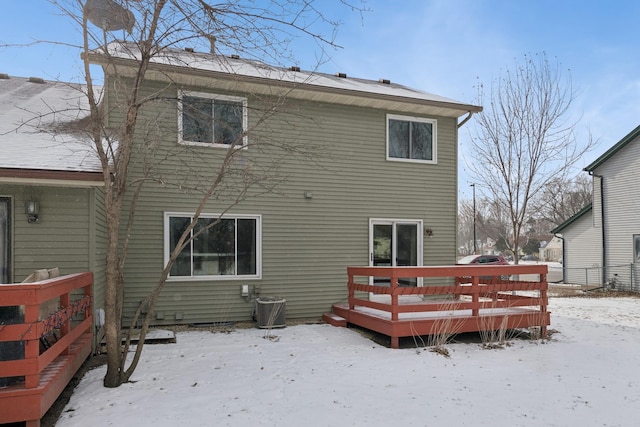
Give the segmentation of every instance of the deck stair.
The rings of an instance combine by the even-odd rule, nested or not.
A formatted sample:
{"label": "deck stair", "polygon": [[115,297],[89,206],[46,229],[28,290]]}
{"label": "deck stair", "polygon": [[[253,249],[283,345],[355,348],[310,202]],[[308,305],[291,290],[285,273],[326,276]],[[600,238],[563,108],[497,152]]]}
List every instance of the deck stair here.
{"label": "deck stair", "polygon": [[325,313],[322,315],[322,319],[324,322],[337,327],[346,327],[347,325],[347,321],[345,318],[338,315],[333,312],[329,313]]}

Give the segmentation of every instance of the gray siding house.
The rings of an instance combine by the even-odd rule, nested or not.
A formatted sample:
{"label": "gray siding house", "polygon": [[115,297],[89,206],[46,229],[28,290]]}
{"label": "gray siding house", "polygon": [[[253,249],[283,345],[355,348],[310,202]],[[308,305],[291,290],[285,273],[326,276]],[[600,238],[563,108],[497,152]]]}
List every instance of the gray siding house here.
{"label": "gray siding house", "polygon": [[[256,296],[285,297],[288,318],[317,318],[334,303],[346,299],[346,267],[350,265],[436,265],[456,263],[457,171],[459,117],[468,118],[482,108],[408,88],[386,80],[369,80],[273,67],[254,61],[176,50],[154,57],[144,83],[145,104],[140,114],[132,182],[144,182],[137,205],[125,275],[126,286],[124,314],[125,322],[158,279],[177,238],[198,207],[203,188],[212,182],[233,140],[241,140],[242,149],[237,151],[218,193],[207,202],[198,224],[203,227],[220,218],[220,223],[195,239],[179,256],[155,309],[155,325],[190,324],[250,320]],[[95,52],[89,58],[105,70],[104,99],[109,127],[116,130],[122,123],[122,103],[137,63],[135,47],[117,44],[109,46],[109,57]],[[98,254],[105,236],[100,221],[100,189],[89,186],[72,191],[86,192],[81,198],[89,225],[86,237],[89,253]],[[87,260],[87,268],[101,268]],[[264,181],[252,182],[254,176],[262,176]],[[44,209],[40,226],[46,225]],[[63,186],[56,191],[71,191]]]}
{"label": "gray siding house", "polygon": [[[638,214],[640,207],[640,188],[637,184],[640,179],[640,126],[638,126],[592,163],[583,169],[593,177],[593,198],[592,209],[577,214],[578,219],[572,222],[573,218],[553,231],[561,232],[565,238],[565,258],[573,259],[580,264],[573,267],[590,268],[594,258],[599,258],[598,266],[602,266],[601,283],[606,283],[615,279],[617,286],[623,289],[638,289],[640,285],[639,280],[638,261],[640,261],[640,218]],[[574,233],[579,235],[577,228],[582,228],[582,240],[574,240]],[[590,221],[592,230],[588,230]]]}
{"label": "gray siding house", "polygon": [[563,283],[596,286],[602,283],[602,250],[599,230],[593,226],[593,213],[592,204],[590,204],[552,231],[556,234],[561,234],[563,242],[563,268],[564,272]]}

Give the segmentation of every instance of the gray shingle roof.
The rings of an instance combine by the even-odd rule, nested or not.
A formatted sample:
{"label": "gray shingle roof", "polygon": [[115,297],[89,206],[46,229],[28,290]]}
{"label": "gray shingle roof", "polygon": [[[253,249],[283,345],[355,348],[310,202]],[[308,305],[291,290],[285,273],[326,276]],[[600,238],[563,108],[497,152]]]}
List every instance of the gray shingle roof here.
{"label": "gray shingle roof", "polygon": [[20,77],[9,77],[4,74],[0,80],[0,168],[35,170],[82,172],[101,172],[101,166],[90,141],[85,141],[79,131],[73,131],[73,124],[88,116],[87,103],[82,86]]}
{"label": "gray shingle roof", "polygon": [[[418,90],[386,80],[371,80],[336,74],[335,75],[291,68],[276,67],[254,60],[174,49],[165,49],[151,57],[151,68],[157,68],[161,73],[173,72],[208,78],[212,77],[268,87],[270,91],[277,87],[290,91],[287,96],[350,105],[357,105],[375,108],[396,109],[408,108],[419,113],[458,117],[468,113],[482,111],[480,107]],[[114,42],[107,45],[108,57],[99,49],[92,52],[89,56],[91,62],[105,65],[122,64],[133,67],[142,57],[137,46],[129,43]]]}

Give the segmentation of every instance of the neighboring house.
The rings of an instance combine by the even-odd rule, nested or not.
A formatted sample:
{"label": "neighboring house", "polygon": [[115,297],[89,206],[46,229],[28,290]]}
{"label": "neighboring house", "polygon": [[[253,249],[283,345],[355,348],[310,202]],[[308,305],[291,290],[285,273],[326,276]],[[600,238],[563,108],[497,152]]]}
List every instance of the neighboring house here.
{"label": "neighboring house", "polygon": [[[86,103],[80,86],[63,83],[54,83],[35,78],[21,78],[0,74],[0,283],[22,282],[36,270],[58,268],[61,275],[91,270],[96,274],[94,295],[97,307],[101,306],[104,263],[104,221],[101,216],[103,199],[101,188],[103,184],[101,168],[89,145],[83,143],[73,124],[79,125],[85,114],[83,107]],[[37,210],[28,213],[27,206]]]}
{"label": "neighboring house", "polygon": [[[252,316],[255,295],[285,297],[288,318],[318,317],[347,296],[346,267],[350,265],[454,265],[456,258],[458,119],[482,108],[411,89],[385,80],[376,81],[272,67],[253,61],[175,50],[153,60],[145,82],[143,93],[156,101],[148,103],[140,114],[139,140],[155,135],[154,141],[135,153],[132,180],[147,177],[137,205],[125,275],[125,321],[155,284],[184,224],[189,221],[200,201],[198,186],[210,182],[232,139],[241,134],[245,150],[234,166],[235,180],[241,180],[243,167],[257,169],[276,164],[278,177],[287,177],[272,191],[250,190],[250,197],[228,210],[235,188],[208,202],[199,223],[204,226],[222,215],[222,222],[189,245],[176,262],[156,307],[155,324],[191,324],[246,320]],[[110,45],[111,63],[98,53],[90,55],[91,62],[104,65],[107,121],[114,128],[121,122],[120,82],[115,77],[131,75],[137,64],[132,46]],[[99,188],[91,185],[69,188],[59,182],[56,193],[77,192],[83,218],[100,228]],[[63,262],[41,259],[33,248],[20,255],[14,252],[14,261],[23,256],[30,259],[14,278],[22,277],[31,269]],[[39,188],[42,222],[31,227],[57,226],[48,215],[57,196],[45,197],[41,182]],[[316,154],[308,156],[274,154],[270,147],[294,142]],[[89,243],[77,257],[96,256],[103,243],[92,242],[91,227],[78,239]],[[23,186],[11,193],[22,195],[12,203],[21,206],[29,192]],[[78,263],[78,270],[100,268],[88,259]],[[14,213],[28,230],[25,216]],[[55,218],[62,223],[68,219],[62,214]],[[94,232],[100,240],[104,233]]]}
{"label": "neighboring house", "polygon": [[493,255],[499,254],[499,252],[496,247],[496,245],[497,241],[487,236],[486,241],[485,241],[481,243],[481,246],[482,254],[495,254]]}
{"label": "neighboring house", "polygon": [[592,207],[587,207],[552,232],[562,234],[565,246],[565,267],[570,268],[588,269],[596,265],[601,267],[600,284],[605,283],[615,278],[620,287],[638,289],[640,280],[638,268],[640,256],[640,188],[637,184],[640,180],[640,125],[584,169],[593,177],[593,200]]}
{"label": "neighboring house", "polygon": [[552,231],[557,238],[561,238],[563,242],[563,269],[564,273],[563,282],[571,284],[588,285],[597,285],[602,283],[602,261],[600,231],[593,226],[593,211],[592,204],[589,204],[573,216]]}
{"label": "neighboring house", "polygon": [[539,249],[539,261],[546,261],[557,262],[561,261],[563,256],[562,251],[562,240],[557,237],[553,237],[547,242]]}

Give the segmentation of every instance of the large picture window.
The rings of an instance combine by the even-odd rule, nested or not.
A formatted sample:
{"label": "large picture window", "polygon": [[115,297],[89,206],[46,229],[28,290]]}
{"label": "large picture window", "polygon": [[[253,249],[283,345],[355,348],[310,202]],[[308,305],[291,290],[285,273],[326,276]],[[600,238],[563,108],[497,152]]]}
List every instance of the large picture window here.
{"label": "large picture window", "polygon": [[239,146],[246,147],[247,138],[244,134],[247,120],[246,111],[246,98],[190,92],[181,92],[179,102],[179,128],[180,142],[184,144],[201,145],[227,147],[234,143]]}
{"label": "large picture window", "polygon": [[[257,216],[225,216],[221,219],[217,216],[201,216],[190,234],[193,239],[184,247],[170,271],[170,277],[191,278],[210,278],[231,279],[235,277],[240,278],[259,278],[261,273],[261,218]],[[181,235],[191,222],[193,217],[187,214],[169,214],[165,215],[165,263],[169,258],[170,254],[175,248]]]}
{"label": "large picture window", "polygon": [[387,160],[411,161],[436,163],[436,132],[437,124],[436,120],[423,118],[393,115],[387,115]]}

